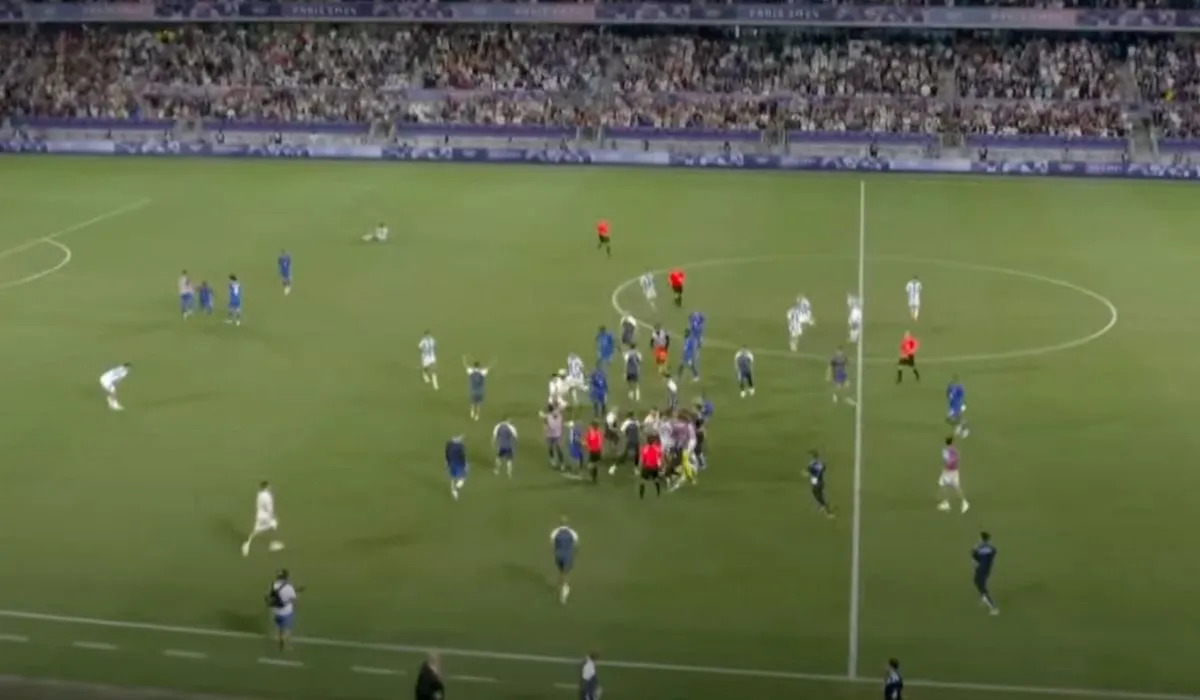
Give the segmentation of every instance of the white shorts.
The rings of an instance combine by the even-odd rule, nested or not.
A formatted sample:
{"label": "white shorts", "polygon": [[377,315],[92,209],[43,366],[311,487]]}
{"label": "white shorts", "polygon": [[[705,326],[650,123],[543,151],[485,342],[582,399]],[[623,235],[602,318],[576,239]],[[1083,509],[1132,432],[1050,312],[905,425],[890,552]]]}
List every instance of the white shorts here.
{"label": "white shorts", "polygon": [[789,338],[796,339],[802,337],[804,329],[802,326],[795,327],[789,328]]}
{"label": "white shorts", "polygon": [[657,295],[656,289],[651,288],[649,289],[643,289],[644,295],[646,299],[652,301],[656,299]]}
{"label": "white shorts", "polygon": [[436,364],[436,358],[422,358],[422,366],[423,370],[431,370],[435,368]]}
{"label": "white shorts", "polygon": [[909,306],[910,310],[915,312],[920,310],[921,305],[920,301],[910,301]]}
{"label": "white shorts", "polygon": [[957,470],[952,471],[944,470],[938,481],[939,486],[946,487],[958,488],[960,484],[959,473]]}
{"label": "white shorts", "polygon": [[571,390],[583,390],[586,386],[586,380],[582,377],[568,377],[567,382],[567,388]]}
{"label": "white shorts", "polygon": [[254,528],[254,533],[257,534],[277,530],[278,526],[277,520],[269,514],[260,514],[256,516]]}
{"label": "white shorts", "polygon": [[99,383],[104,388],[105,392],[110,394],[115,393],[116,387],[116,383],[107,380],[101,379]]}

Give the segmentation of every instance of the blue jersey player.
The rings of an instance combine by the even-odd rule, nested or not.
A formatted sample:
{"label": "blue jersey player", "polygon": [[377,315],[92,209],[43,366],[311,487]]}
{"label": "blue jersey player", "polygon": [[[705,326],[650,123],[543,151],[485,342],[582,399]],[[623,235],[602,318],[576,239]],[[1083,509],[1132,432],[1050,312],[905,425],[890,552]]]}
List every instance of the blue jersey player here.
{"label": "blue jersey player", "polygon": [[506,470],[507,476],[511,478],[518,434],[515,427],[507,417],[493,428],[493,442],[496,453],[495,473],[499,474],[502,467]]}
{"label": "blue jersey player", "polygon": [[688,324],[688,330],[696,339],[698,347],[702,344],[703,336],[706,324],[706,317],[701,311],[694,311],[689,315]]}
{"label": "blue jersey player", "polygon": [[447,441],[445,448],[445,455],[446,465],[449,476],[452,496],[454,500],[458,500],[460,492],[464,487],[468,469],[464,440],[462,436],[456,436]]}
{"label": "blue jersey player", "polygon": [[615,351],[616,341],[612,333],[604,326],[600,326],[595,340],[596,346],[597,362],[603,366],[608,366],[612,359]]}
{"label": "blue jersey player", "polygon": [[292,257],[290,253],[283,249],[279,255],[277,262],[279,275],[281,279],[283,290],[285,295],[289,295],[292,288]]}
{"label": "blue jersey player", "polygon": [[482,406],[485,397],[486,381],[489,370],[477,361],[466,367],[468,381],[470,408],[470,416],[472,420],[479,420]]}
{"label": "blue jersey player", "polygon": [[183,318],[186,319],[193,313],[194,299],[193,288],[190,279],[186,270],[183,270],[179,279],[178,286],[178,290],[180,305],[180,311]]}
{"label": "blue jersey player", "polygon": [[970,433],[964,417],[965,409],[965,389],[958,377],[954,375],[946,390],[946,394],[948,407],[947,412],[947,423],[953,427],[955,436],[966,438]]}
{"label": "blue jersey player", "polygon": [[589,381],[589,396],[592,406],[595,419],[602,419],[607,412],[607,396],[609,391],[607,376],[602,366],[597,366],[591,374]]}
{"label": "blue jersey player", "polygon": [[990,595],[988,584],[997,552],[988,532],[981,532],[979,541],[972,552],[972,558],[975,566],[974,577],[974,584],[981,597],[983,603],[988,609],[990,614],[995,615],[999,614],[999,609]]}
{"label": "blue jersey player", "polygon": [[847,365],[848,360],[843,348],[839,347],[829,361],[828,379],[832,385],[833,393],[833,402],[837,403],[844,400],[848,405],[855,405],[854,399],[845,395],[849,385],[849,377]]}
{"label": "blue jersey player", "polygon": [[560,521],[560,525],[551,532],[551,541],[556,569],[559,573],[560,602],[565,605],[570,593],[569,576],[573,566],[579,542],[578,534],[569,526],[567,517],[563,516]]}
{"label": "blue jersey player", "polygon": [[214,308],[214,293],[207,281],[202,281],[198,289],[199,309],[206,315],[212,316]]}
{"label": "blue jersey player", "polygon": [[735,363],[735,371],[741,397],[753,396],[755,392],[753,373],[754,357],[752,352],[747,347],[743,347],[736,352],[734,359]]}
{"label": "blue jersey player", "polygon": [[570,463],[578,477],[578,472],[582,471],[584,464],[583,433],[577,424],[573,421],[569,421],[567,425],[568,433],[568,455]]}
{"label": "blue jersey player", "polygon": [[807,470],[813,497],[820,511],[832,519],[833,513],[827,501],[825,492],[826,478],[826,466],[816,450],[812,450],[810,454],[810,458]]}
{"label": "blue jersey player", "polygon": [[240,283],[236,275],[230,274],[228,284],[228,317],[226,322],[234,324],[236,326],[240,326],[242,317],[242,292]]}
{"label": "blue jersey player", "polygon": [[689,328],[685,333],[684,347],[682,361],[679,368],[678,377],[682,378],[685,369],[690,369],[693,382],[701,381],[698,368],[700,348],[700,337],[697,332]]}

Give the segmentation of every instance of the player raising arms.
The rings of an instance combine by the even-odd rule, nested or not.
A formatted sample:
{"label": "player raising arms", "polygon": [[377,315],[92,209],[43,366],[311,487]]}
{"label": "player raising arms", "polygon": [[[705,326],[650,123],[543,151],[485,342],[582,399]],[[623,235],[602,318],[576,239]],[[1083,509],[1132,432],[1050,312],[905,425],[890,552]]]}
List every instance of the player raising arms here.
{"label": "player raising arms", "polygon": [[742,347],[734,355],[735,371],[741,398],[745,398],[748,396],[754,396],[755,392],[753,373],[754,358],[753,354],[748,348]]}
{"label": "player raising arms", "polygon": [[670,337],[669,333],[659,325],[656,325],[651,337],[651,342],[653,350],[655,363],[658,370],[664,377],[669,373],[668,358],[669,360]]}
{"label": "player raising arms", "polygon": [[609,222],[605,219],[601,219],[596,226],[598,242],[597,250],[602,248],[606,251],[607,257],[611,258],[611,250],[610,229]]}
{"label": "player raising arms", "polygon": [[419,341],[418,346],[421,360],[422,376],[424,382],[432,385],[434,390],[439,389],[437,372],[436,341],[428,330],[426,330]]}
{"label": "player raising arms", "polygon": [[855,405],[855,400],[845,394],[849,386],[849,380],[847,366],[847,357],[843,349],[839,347],[831,358],[829,363],[828,378],[833,388],[833,403],[843,401],[849,405]]}
{"label": "player raising arms", "polygon": [[629,314],[624,314],[621,319],[620,323],[621,333],[621,342],[624,347],[631,348],[635,346],[637,333],[638,322],[635,317]]}
{"label": "player raising arms", "polygon": [[178,282],[178,291],[182,318],[186,320],[193,312],[194,295],[191,281],[186,270],[183,270]]}
{"label": "player raising arms", "polygon": [[[278,529],[278,522],[275,514],[273,494],[267,481],[262,481],[256,497],[256,512],[254,528],[242,546],[242,553],[244,557],[249,555],[252,542],[258,535],[266,533],[276,533]],[[272,540],[269,545],[269,551],[276,552],[281,550],[285,547],[282,542],[277,540]]]}
{"label": "player raising arms", "polygon": [[569,392],[571,404],[576,406],[579,402],[578,392],[585,389],[588,384],[586,374],[585,364],[579,355],[573,353],[568,355],[566,363],[567,367],[566,374],[566,387]]}
{"label": "player raising arms", "polygon": [[947,386],[946,393],[948,406],[947,415],[947,423],[952,426],[955,436],[965,438],[970,434],[964,417],[965,409],[965,389],[956,374]]}
{"label": "player raising arms", "polygon": [[285,250],[281,250],[277,261],[278,271],[281,280],[283,291],[285,296],[290,294],[292,287],[292,274],[291,270],[292,264],[292,257],[290,253]]}
{"label": "player raising arms", "polygon": [[625,376],[628,389],[628,396],[631,400],[640,401],[640,374],[641,370],[642,356],[635,346],[631,344],[624,354]]}
{"label": "player raising arms", "polygon": [[513,463],[518,435],[517,430],[510,420],[506,417],[493,428],[493,443],[496,453],[495,472],[498,476],[502,467],[506,470],[507,477],[511,478],[513,470]]}
{"label": "player raising arms", "polygon": [[102,374],[99,381],[105,392],[107,404],[110,409],[118,411],[123,410],[123,406],[119,403],[116,392],[118,384],[128,376],[132,367],[131,363],[126,362],[117,367],[110,369]]}
{"label": "player raising arms", "polygon": [[645,299],[651,309],[656,310],[656,304],[657,294],[654,276],[653,272],[648,271],[639,278],[639,282]]}
{"label": "player raising arms", "polygon": [[464,367],[467,373],[470,405],[470,416],[472,420],[480,420],[481,408],[485,398],[486,381],[490,368],[482,365],[477,361],[471,363],[464,356]]}
{"label": "player raising arms", "polygon": [[900,356],[898,362],[896,383],[901,383],[903,378],[903,370],[906,366],[911,370],[916,380],[920,382],[920,374],[916,366],[916,356],[920,346],[919,341],[910,332],[906,331],[902,339],[900,347]]}
{"label": "player raising arms", "polygon": [[921,282],[917,276],[913,276],[907,283],[905,289],[911,318],[914,322],[919,320],[921,301],[921,295],[923,287]]}
{"label": "player raising arms", "polygon": [[950,498],[957,495],[961,503],[961,513],[966,513],[970,507],[966,499],[961,484],[959,472],[959,453],[952,437],[947,437],[942,451],[943,471],[938,483],[942,493],[942,499],[938,505],[938,510],[949,511],[951,507]]}
{"label": "player raising arms", "polygon": [[852,344],[857,344],[861,336],[863,321],[863,316],[862,301],[855,295],[847,295],[848,315],[848,342]]}

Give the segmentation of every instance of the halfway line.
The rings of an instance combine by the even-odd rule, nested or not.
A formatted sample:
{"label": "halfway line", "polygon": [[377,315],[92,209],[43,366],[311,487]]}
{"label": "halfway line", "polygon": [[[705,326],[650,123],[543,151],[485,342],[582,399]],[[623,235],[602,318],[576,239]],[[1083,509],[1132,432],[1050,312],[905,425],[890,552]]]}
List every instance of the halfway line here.
{"label": "halfway line", "polygon": [[149,205],[153,201],[148,198],[139,200],[66,227],[52,233],[0,251],[0,260],[50,242],[57,238],[89,227],[115,217],[141,209]]}

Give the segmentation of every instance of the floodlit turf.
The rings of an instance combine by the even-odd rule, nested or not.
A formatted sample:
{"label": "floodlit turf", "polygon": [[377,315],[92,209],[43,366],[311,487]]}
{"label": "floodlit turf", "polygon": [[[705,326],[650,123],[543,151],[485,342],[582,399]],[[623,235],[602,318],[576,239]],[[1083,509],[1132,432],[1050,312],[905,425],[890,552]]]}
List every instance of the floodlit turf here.
{"label": "floodlit turf", "polygon": [[[945,682],[1194,693],[1194,514],[1200,506],[1195,386],[1200,376],[1191,311],[1200,292],[1194,225],[1200,206],[1195,187],[1075,181],[876,177],[866,180],[866,299],[858,663],[864,684],[845,683],[850,639],[855,410],[830,402],[821,361],[845,336],[845,294],[858,286],[859,180],[855,177],[644,170],[28,158],[0,160],[0,366],[4,366],[4,456],[0,466],[0,609],[254,634],[266,630],[262,595],[279,565],[308,587],[297,620],[302,637],[574,658],[595,647],[609,660],[835,676],[831,681],[601,666],[609,695],[622,698],[875,697],[882,662],[899,655],[910,677]],[[710,469],[695,488],[639,503],[626,473],[591,487],[564,480],[545,466],[535,412],[568,351],[589,354],[598,324],[616,325],[613,290],[646,270],[703,261],[689,268],[689,305],[710,317],[702,387],[715,402]],[[393,697],[412,680],[363,670],[414,671],[414,654],[360,646],[301,645],[285,657],[304,667],[264,665],[272,647],[256,639],[1,617],[0,672],[283,697]],[[577,669],[548,659],[446,656],[456,698],[567,698]],[[946,382],[957,371],[965,381],[974,433],[962,446],[965,484],[974,508],[965,516],[934,510]],[[174,285],[181,268],[219,287],[231,271],[244,280],[246,325],[177,317]],[[258,480],[274,482],[286,551],[239,556]],[[583,540],[570,606],[557,604],[547,536],[566,513]],[[990,529],[1000,550],[993,588],[1004,614],[988,618],[971,589],[969,551],[980,528]],[[487,445],[493,423],[507,414],[519,425],[523,447],[513,481],[492,476]],[[451,502],[440,457],[445,438],[465,431],[474,469],[461,502]],[[804,450],[826,453],[836,522],[814,513],[802,471]],[[495,360],[483,422],[468,422],[462,355]],[[798,358],[787,356],[783,311],[800,291],[812,298],[818,321]],[[911,327],[923,340],[924,383],[895,385],[891,363],[901,332]],[[759,395],[738,399],[729,347],[744,343],[758,351]],[[435,393],[418,378],[417,338],[428,328],[438,337],[443,389]],[[131,360],[122,414],[106,411],[96,379],[105,368]],[[680,312],[650,313],[634,284],[614,298],[643,319],[679,329]],[[909,323],[902,285],[914,273],[926,283],[921,323]],[[282,246],[295,255],[296,291],[283,297],[273,261]],[[594,250],[593,223],[612,220],[615,256],[609,261]],[[1020,693],[921,688],[923,698],[1021,697]],[[373,247],[358,240],[380,220],[393,228],[393,242]],[[70,228],[58,247],[25,243]],[[648,385],[640,410],[661,399]]]}

